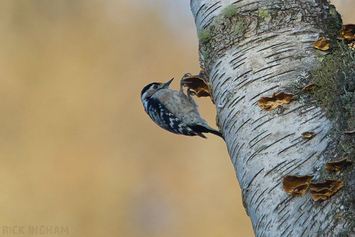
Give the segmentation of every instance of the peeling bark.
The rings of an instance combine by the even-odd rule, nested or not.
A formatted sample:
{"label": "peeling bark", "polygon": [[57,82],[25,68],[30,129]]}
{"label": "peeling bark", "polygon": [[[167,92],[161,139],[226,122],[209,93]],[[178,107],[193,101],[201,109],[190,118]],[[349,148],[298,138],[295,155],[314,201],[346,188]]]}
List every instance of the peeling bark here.
{"label": "peeling bark", "polygon": [[[325,170],[325,162],[347,158],[354,162],[354,149],[346,152],[339,152],[339,141],[346,139],[345,143],[354,145],[354,139],[343,138],[343,134],[333,132],[338,121],[329,119],[327,110],[321,107],[312,96],[303,92],[302,88],[311,82],[310,71],[320,65],[319,58],[325,54],[313,48],[313,44],[321,35],[335,41],[341,25],[341,20],[335,9],[324,0],[264,0],[260,1],[246,0],[231,1],[227,0],[191,0],[191,7],[200,40],[201,65],[206,71],[213,94],[213,100],[216,104],[218,125],[225,137],[229,153],[242,190],[244,207],[251,219],[256,236],[355,236],[355,194],[354,169],[352,165],[340,172],[336,173]],[[325,201],[314,201],[309,192],[299,197],[293,197],[286,194],[282,186],[282,178],[287,175],[313,175],[315,180],[319,182],[329,178],[342,180],[345,186]],[[266,111],[258,106],[258,99],[281,92],[292,93],[295,97],[290,103],[279,106],[274,110]],[[314,132],[314,136],[309,139],[302,139],[303,132]]]}

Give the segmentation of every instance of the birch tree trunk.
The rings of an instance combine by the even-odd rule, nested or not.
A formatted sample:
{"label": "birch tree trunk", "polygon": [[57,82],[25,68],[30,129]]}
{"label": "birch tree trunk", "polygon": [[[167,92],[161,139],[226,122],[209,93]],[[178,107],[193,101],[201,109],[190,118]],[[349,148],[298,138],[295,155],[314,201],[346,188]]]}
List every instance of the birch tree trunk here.
{"label": "birch tree trunk", "polygon": [[[207,73],[217,111],[217,124],[224,135],[228,149],[242,192],[244,206],[251,219],[256,236],[355,236],[355,176],[353,164],[337,172],[329,171],[324,168],[326,162],[344,159],[354,160],[354,135],[344,134],[344,130],[349,130],[354,124],[354,92],[349,90],[340,95],[333,91],[341,85],[349,89],[348,81],[354,81],[354,73],[348,68],[341,69],[350,71],[339,77],[338,68],[328,69],[319,61],[331,61],[330,56],[321,51],[314,49],[313,44],[319,37],[323,36],[331,39],[331,47],[335,53],[339,52],[337,38],[341,25],[341,19],[335,8],[325,0],[219,0],[191,0],[191,8],[195,21],[200,42],[200,54],[202,65]],[[282,179],[287,175],[314,175],[313,180],[321,182],[325,179],[334,179],[344,181],[344,186],[326,200],[314,201],[308,191],[304,196],[292,197],[283,190]],[[258,106],[258,102],[262,97],[271,96],[279,91],[295,95],[290,103],[279,106],[275,109],[267,111]],[[323,69],[332,75],[337,72],[334,80],[325,81],[319,91],[307,92],[301,89],[318,76],[318,80],[322,80]],[[314,132],[314,138],[303,140],[301,134],[305,132]],[[340,56],[335,59],[345,65]],[[336,108],[340,103],[344,108]],[[354,57],[350,55],[350,60],[354,61]],[[322,103],[322,99],[331,101]],[[345,113],[345,105],[349,111]],[[348,104],[343,102],[347,98]]]}

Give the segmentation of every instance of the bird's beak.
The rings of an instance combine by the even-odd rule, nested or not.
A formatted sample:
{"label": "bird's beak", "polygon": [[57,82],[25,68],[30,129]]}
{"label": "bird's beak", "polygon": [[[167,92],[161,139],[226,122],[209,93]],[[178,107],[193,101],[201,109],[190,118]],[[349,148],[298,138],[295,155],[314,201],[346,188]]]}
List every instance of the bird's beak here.
{"label": "bird's beak", "polygon": [[173,80],[175,78],[172,78],[172,79],[165,83],[162,88],[164,89],[168,89],[169,87],[169,86]]}

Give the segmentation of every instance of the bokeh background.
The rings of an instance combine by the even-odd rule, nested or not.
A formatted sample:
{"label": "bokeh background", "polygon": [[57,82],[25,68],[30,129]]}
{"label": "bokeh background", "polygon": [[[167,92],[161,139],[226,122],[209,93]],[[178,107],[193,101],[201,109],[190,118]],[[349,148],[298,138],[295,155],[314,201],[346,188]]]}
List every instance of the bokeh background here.
{"label": "bokeh background", "polygon": [[[178,89],[178,82],[184,73],[199,73],[196,31],[187,0],[143,0],[139,1],[119,0],[5,0],[0,2],[0,181],[0,236],[12,236],[20,231],[15,226],[24,226],[24,235],[30,235],[28,228],[43,226],[47,228],[43,235],[50,235],[50,228],[65,228],[62,236],[222,236],[246,237],[253,236],[251,225],[242,205],[240,189],[224,143],[220,138],[209,134],[207,139],[177,136],[158,128],[145,113],[140,101],[140,91],[147,84],[154,81],[166,81],[175,76],[172,88]],[[336,0],[336,4],[346,23],[355,22],[353,0]],[[215,109],[208,98],[198,99],[202,116],[215,128]]]}

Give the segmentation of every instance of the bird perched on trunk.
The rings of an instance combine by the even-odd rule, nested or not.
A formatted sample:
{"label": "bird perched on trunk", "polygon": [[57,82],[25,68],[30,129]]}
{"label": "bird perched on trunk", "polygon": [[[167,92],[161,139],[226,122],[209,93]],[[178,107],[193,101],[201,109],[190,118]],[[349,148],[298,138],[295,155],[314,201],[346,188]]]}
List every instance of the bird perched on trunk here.
{"label": "bird perched on trunk", "polygon": [[223,138],[222,134],[218,131],[210,127],[204,119],[202,119],[198,111],[198,107],[192,97],[189,89],[187,89],[187,95],[184,93],[182,83],[180,86],[180,91],[169,89],[169,86],[173,79],[172,79],[165,83],[153,82],[144,87],[141,93],[141,99],[146,112],[154,122],[162,128],[176,134],[181,134],[189,136],[199,136],[203,138],[207,138],[201,133],[212,133]]}

